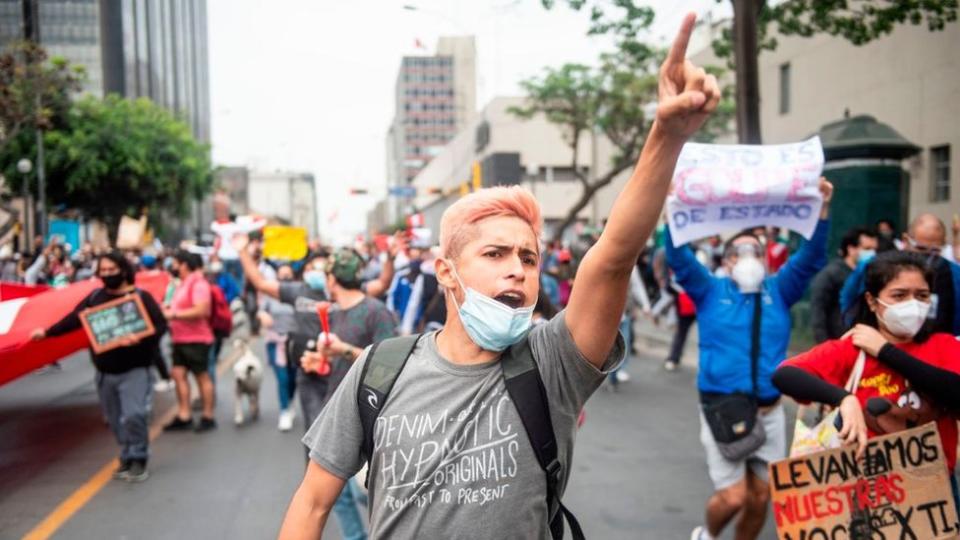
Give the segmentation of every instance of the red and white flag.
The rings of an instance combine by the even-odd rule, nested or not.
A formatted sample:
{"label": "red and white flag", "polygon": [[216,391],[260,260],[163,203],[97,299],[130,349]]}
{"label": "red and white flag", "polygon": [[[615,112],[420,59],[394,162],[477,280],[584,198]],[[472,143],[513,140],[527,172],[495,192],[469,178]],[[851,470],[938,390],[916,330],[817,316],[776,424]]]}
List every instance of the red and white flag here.
{"label": "red and white flag", "polygon": [[[47,329],[72,311],[81,300],[102,284],[97,278],[75,283],[60,289],[50,289],[35,295],[0,302],[0,386],[46,365],[55,362],[88,346],[88,339],[82,329],[65,335],[34,341],[30,341],[30,333],[37,328]],[[136,285],[151,294],[158,302],[162,302],[170,277],[164,272],[142,272],[137,274]]]}
{"label": "red and white flag", "polygon": [[424,217],[422,213],[415,213],[407,217],[407,223],[408,229],[422,228],[425,224]]}

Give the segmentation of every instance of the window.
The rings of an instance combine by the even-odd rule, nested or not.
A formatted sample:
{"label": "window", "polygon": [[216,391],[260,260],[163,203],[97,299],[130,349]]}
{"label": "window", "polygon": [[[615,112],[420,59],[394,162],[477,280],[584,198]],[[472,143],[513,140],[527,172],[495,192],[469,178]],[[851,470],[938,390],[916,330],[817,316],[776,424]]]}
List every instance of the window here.
{"label": "window", "polygon": [[780,80],[779,107],[779,113],[782,115],[786,114],[790,112],[790,87],[791,67],[789,63],[785,63],[780,66],[779,75]]}
{"label": "window", "polygon": [[943,146],[933,147],[930,149],[931,157],[930,161],[931,165],[931,202],[945,202],[950,200],[950,145],[944,145]]}

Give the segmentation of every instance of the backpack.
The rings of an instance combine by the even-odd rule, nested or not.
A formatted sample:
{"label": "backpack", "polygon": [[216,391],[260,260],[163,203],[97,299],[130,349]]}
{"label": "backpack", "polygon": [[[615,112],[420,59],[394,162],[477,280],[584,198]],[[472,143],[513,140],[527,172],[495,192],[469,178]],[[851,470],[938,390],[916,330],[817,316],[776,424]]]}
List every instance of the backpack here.
{"label": "backpack", "polygon": [[[563,539],[565,518],[570,527],[574,540],[585,539],[582,529],[574,516],[560,501],[559,485],[563,470],[558,460],[557,445],[545,389],[528,341],[525,339],[505,350],[501,357],[501,367],[506,388],[517,410],[539,464],[546,475],[547,485],[546,494],[551,534],[554,540]],[[374,429],[377,418],[394,384],[421,335],[413,335],[387,339],[374,344],[367,355],[361,374],[357,395],[357,403],[363,431],[361,454],[369,468],[374,446]]]}
{"label": "backpack", "polygon": [[210,284],[211,296],[211,307],[209,319],[209,323],[216,338],[221,339],[228,337],[231,333],[233,324],[232,317],[232,312],[223,292],[221,288],[214,284]]}

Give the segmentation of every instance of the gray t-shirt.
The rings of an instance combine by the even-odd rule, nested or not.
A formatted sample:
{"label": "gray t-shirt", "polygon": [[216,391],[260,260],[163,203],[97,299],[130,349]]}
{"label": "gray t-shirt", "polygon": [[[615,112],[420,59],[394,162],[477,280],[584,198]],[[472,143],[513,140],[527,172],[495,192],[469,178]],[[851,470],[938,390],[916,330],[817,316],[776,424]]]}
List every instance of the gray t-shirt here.
{"label": "gray t-shirt", "polygon": [[[423,335],[398,379],[378,419],[374,437],[374,454],[370,469],[370,530],[372,538],[540,538],[549,539],[545,476],[536,459],[522,423],[505,387],[499,360],[477,365],[455,365],[438,354],[435,332]],[[609,371],[616,367],[624,355],[624,341],[619,337],[600,371],[580,354],[565,323],[563,311],[550,322],[533,328],[528,337],[546,389],[563,472],[561,491],[566,488],[573,452],[577,418],[582,407]],[[357,361],[303,440],[316,463],[344,480],[356,474],[363,464],[360,452],[363,437],[356,397],[364,357]]]}

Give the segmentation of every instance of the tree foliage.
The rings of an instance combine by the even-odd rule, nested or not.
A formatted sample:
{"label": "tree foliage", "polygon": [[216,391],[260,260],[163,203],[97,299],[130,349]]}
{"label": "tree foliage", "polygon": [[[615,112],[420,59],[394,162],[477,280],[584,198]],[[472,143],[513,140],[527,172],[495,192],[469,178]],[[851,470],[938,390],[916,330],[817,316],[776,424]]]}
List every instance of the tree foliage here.
{"label": "tree foliage", "polygon": [[72,93],[79,91],[86,74],[81,66],[71,66],[65,59],[58,57],[49,59],[45,50],[32,42],[16,42],[0,52],[0,150],[23,131],[37,129],[48,130],[63,126],[69,108]]}
{"label": "tree foliage", "polygon": [[[777,47],[776,35],[809,37],[822,33],[841,37],[855,45],[862,45],[889,34],[900,24],[925,25],[931,31],[941,31],[950,23],[957,21],[959,0],[714,0],[718,3],[730,2],[734,9],[734,20],[740,19],[745,9],[756,15],[756,27],[739,29],[740,36],[735,35],[732,27],[725,28],[712,44],[715,54],[726,59],[729,68],[736,69],[736,42],[747,43],[756,42],[755,56],[764,50],[773,50]],[[562,0],[574,10],[589,10],[591,17],[589,34],[613,36],[621,51],[639,50],[647,47],[642,41],[643,32],[653,21],[653,11],[636,0]],[[739,72],[735,110],[740,108],[738,131],[741,142],[760,142],[759,109],[756,100],[759,93],[759,75],[754,68]],[[540,0],[543,6],[550,10],[558,0]],[[742,64],[755,66],[756,62],[743,60]]]}
{"label": "tree foliage", "polygon": [[[212,188],[213,181],[208,147],[195,141],[187,125],[147,99],[127,100],[115,95],[102,99],[86,97],[74,103],[68,114],[65,128],[45,132],[47,174],[47,197],[52,204],[80,210],[85,217],[100,219],[114,228],[122,215],[138,215],[145,209],[152,218],[164,212],[181,216],[185,214],[191,201],[200,198]],[[17,159],[23,155],[32,155],[32,137],[18,137],[0,156],[0,167],[14,190],[20,189],[23,177],[15,171]]]}
{"label": "tree foliage", "polygon": [[[570,170],[582,187],[581,196],[571,207],[555,232],[555,237],[559,239],[599,190],[608,185],[618,176],[636,163],[654,118],[658,86],[658,70],[666,51],[634,38],[647,29],[653,20],[653,12],[649,7],[635,6],[628,0],[614,0],[613,3],[628,11],[632,17],[608,19],[598,6],[593,7],[591,33],[612,33],[617,36],[615,49],[600,56],[596,65],[570,64],[545,68],[542,75],[520,82],[526,96],[524,105],[510,109],[518,117],[528,119],[539,114],[560,128],[571,151]],[[583,166],[589,162],[589,156],[580,155],[580,142],[594,130],[613,145],[614,151],[611,163],[598,165],[597,171],[584,172]],[[697,135],[696,140],[709,141],[728,131],[733,109],[732,101],[726,99],[711,120]],[[585,5],[583,1],[567,0],[572,4]],[[553,0],[543,0],[544,5],[551,7]]]}

